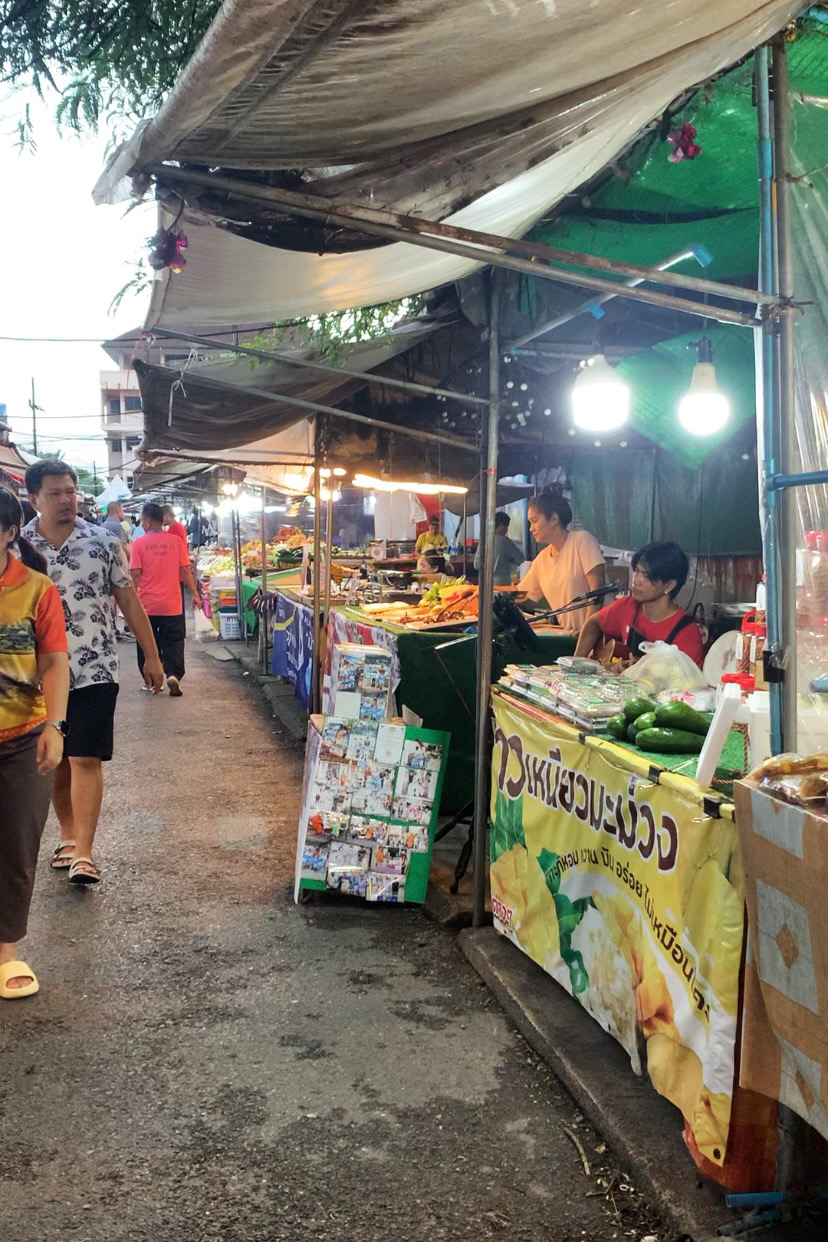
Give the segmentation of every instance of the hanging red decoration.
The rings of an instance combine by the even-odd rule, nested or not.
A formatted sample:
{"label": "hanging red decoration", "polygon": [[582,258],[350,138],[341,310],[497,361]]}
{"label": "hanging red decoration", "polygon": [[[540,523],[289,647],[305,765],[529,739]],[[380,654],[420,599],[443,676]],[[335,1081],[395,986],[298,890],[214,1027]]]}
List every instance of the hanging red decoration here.
{"label": "hanging red decoration", "polygon": [[693,124],[685,123],[678,129],[673,130],[668,133],[667,140],[674,148],[667,158],[669,162],[678,163],[685,159],[693,159],[702,153],[702,147],[695,142],[697,132]]}
{"label": "hanging red decoration", "polygon": [[152,240],[148,262],[154,270],[161,270],[167,266],[172,273],[180,273],[186,264],[186,259],[182,253],[188,246],[187,236],[179,229],[174,227],[169,229],[161,228]]}

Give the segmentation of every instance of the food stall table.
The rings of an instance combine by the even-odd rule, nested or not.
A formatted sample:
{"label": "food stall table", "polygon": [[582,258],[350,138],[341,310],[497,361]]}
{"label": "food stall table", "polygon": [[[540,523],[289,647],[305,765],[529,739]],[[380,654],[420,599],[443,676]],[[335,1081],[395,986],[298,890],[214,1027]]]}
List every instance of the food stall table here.
{"label": "food stall table", "polygon": [[[744,923],[744,891],[732,801],[694,781],[696,757],[645,755],[609,738],[585,734],[551,713],[493,687],[494,728],[490,853],[494,927],[552,976],[626,1049],[635,1073],[647,1072],[656,1089],[684,1113],[686,1141],[696,1163],[714,1176],[721,1175],[728,1153]],[[735,735],[724,763],[736,761],[742,741]]]}

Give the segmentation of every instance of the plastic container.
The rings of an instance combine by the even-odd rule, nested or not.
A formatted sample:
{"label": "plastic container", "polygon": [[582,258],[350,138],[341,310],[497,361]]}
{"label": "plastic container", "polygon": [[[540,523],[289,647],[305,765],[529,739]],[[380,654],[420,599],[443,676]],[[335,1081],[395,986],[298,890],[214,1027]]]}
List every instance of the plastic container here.
{"label": "plastic container", "polygon": [[240,637],[240,626],[238,616],[235,614],[221,612],[219,616],[220,635],[222,639],[229,640],[238,640]]}

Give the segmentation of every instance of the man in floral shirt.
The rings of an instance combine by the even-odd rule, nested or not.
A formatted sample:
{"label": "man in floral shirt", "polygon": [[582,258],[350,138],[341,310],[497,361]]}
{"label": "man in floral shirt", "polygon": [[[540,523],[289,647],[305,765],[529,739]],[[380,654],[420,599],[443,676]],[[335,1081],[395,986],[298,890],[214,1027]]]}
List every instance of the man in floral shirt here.
{"label": "man in floral shirt", "polygon": [[111,600],[113,596],[146,655],[143,680],[157,694],[163,685],[163,673],[150,624],[125,568],[118,541],[110,532],[78,518],[77,476],[70,466],[60,461],[39,461],[26,472],[26,489],[38,515],[22,532],[46,558],[50,576],[61,597],[66,622],[70,667],[70,686],[64,759],[57,769],[52,801],[60,824],[60,839],[51,860],[54,869],[68,869],[70,883],[82,885],[96,884],[102,876],[91,855],[103,794],[102,762],[112,758],[115,707],[118,693],[118,658]]}

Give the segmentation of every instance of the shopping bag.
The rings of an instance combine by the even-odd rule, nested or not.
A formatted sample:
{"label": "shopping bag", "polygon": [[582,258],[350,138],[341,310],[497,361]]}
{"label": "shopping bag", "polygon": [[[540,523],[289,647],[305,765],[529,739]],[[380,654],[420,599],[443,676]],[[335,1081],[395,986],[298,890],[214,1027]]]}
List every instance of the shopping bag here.
{"label": "shopping bag", "polygon": [[642,658],[622,673],[622,679],[627,679],[637,683],[637,688],[653,693],[663,690],[684,691],[698,690],[706,685],[705,677],[692,658],[675,646],[661,641],[641,643]]}
{"label": "shopping bag", "polygon": [[197,642],[213,640],[218,637],[217,633],[213,626],[211,620],[206,617],[201,609],[194,609],[194,637]]}

